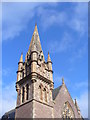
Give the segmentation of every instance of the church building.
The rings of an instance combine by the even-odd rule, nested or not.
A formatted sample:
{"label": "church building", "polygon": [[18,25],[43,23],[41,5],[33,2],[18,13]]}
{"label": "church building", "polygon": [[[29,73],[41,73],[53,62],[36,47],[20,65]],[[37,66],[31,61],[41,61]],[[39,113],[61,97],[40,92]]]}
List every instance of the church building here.
{"label": "church building", "polygon": [[53,75],[52,64],[52,63],[49,52],[48,51],[47,57],[47,61],[45,61],[44,56],[41,45],[38,31],[37,26],[36,24],[35,27],[30,44],[29,48],[26,54],[25,61],[23,61],[23,54],[21,54],[20,60],[18,63],[17,79],[16,84],[17,97],[17,101],[15,111],[15,118],[82,118],[76,99],[74,102],[65,84],[64,79],[63,77],[62,80],[62,85],[57,88],[54,89]]}

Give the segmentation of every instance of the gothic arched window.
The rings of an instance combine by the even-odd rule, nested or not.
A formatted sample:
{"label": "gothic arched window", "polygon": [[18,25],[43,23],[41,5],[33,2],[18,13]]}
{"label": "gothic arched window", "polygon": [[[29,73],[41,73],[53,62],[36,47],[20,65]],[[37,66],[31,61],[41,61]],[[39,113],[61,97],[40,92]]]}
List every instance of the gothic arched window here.
{"label": "gothic arched window", "polygon": [[23,70],[22,77],[23,79],[24,77],[24,72]]}
{"label": "gothic arched window", "polygon": [[43,100],[43,85],[41,84],[39,85],[40,93],[40,99]]}
{"label": "gothic arched window", "polygon": [[29,85],[27,83],[26,88],[26,100],[28,100],[29,92]]}
{"label": "gothic arched window", "polygon": [[47,102],[47,91],[45,87],[44,90],[45,102]]}
{"label": "gothic arched window", "polygon": [[24,101],[24,86],[22,89],[22,104]]}
{"label": "gothic arched window", "polygon": [[62,118],[68,118],[69,119],[74,118],[74,113],[72,108],[70,104],[68,103],[70,102],[65,102],[62,113]]}

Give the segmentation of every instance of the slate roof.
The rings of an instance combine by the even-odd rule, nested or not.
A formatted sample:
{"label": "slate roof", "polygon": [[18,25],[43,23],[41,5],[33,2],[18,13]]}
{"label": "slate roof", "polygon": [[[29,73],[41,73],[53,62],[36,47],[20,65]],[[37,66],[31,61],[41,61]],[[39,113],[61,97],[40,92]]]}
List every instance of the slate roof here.
{"label": "slate roof", "polygon": [[58,87],[54,89],[53,88],[52,95],[54,101],[57,96],[59,92],[59,90],[60,90],[62,85]]}
{"label": "slate roof", "polygon": [[7,112],[2,116],[1,120],[9,118],[15,118],[15,109],[13,109]]}

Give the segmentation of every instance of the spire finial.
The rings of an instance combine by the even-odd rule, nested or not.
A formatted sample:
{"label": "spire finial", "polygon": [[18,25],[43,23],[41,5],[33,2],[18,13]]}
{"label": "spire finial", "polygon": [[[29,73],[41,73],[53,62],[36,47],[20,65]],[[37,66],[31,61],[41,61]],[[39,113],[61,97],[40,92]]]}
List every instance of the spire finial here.
{"label": "spire finial", "polygon": [[37,23],[35,23],[35,27],[34,32],[35,32],[39,31],[37,29]]}
{"label": "spire finial", "polygon": [[21,54],[20,61],[18,62],[23,62],[23,51]]}
{"label": "spire finial", "polygon": [[50,62],[51,62],[51,60],[49,52],[48,53],[48,57],[47,61]]}
{"label": "spire finial", "polygon": [[77,107],[77,101],[75,97],[75,104]]}
{"label": "spire finial", "polygon": [[64,85],[65,84],[64,79],[64,77],[62,77],[62,85]]}

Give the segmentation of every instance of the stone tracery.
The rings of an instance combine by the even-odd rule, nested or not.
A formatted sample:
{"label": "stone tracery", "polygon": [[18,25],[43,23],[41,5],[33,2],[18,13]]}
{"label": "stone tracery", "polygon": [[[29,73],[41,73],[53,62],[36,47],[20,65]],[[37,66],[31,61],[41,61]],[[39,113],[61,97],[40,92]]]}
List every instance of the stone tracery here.
{"label": "stone tracery", "polygon": [[70,118],[68,119],[73,118],[74,118],[74,113],[70,104],[68,103],[70,102],[65,102],[63,109],[62,116],[64,118]]}

